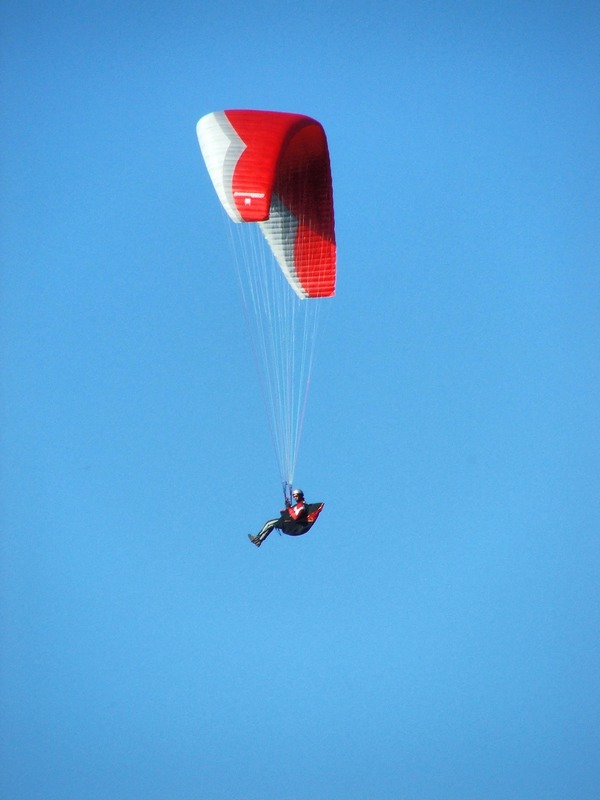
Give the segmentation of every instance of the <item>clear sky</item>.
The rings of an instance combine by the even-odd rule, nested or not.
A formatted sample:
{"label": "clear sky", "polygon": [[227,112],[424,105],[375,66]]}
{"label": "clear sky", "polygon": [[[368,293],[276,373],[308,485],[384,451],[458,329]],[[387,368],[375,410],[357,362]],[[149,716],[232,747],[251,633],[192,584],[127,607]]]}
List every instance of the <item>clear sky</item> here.
{"label": "clear sky", "polygon": [[[594,800],[600,795],[600,276],[600,7],[594,2],[215,2],[49,3],[7,0],[1,4],[1,632],[0,796],[18,800]],[[199,152],[194,124],[206,112],[234,107],[293,111],[316,117],[328,132],[334,183],[340,279],[318,350],[296,478],[310,501],[325,500],[325,510],[311,534],[295,539],[273,535],[259,551],[245,538],[281,507],[280,487],[246,332],[222,215]]]}

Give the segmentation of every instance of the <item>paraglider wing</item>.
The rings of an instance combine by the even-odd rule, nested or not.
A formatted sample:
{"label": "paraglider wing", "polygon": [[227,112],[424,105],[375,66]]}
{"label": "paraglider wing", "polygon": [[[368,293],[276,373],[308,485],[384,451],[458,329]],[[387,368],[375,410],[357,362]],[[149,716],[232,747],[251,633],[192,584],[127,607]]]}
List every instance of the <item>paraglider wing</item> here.
{"label": "paraglider wing", "polygon": [[333,296],[335,289],[336,253],[330,161],[325,133],[319,122],[303,115],[278,112],[243,110],[229,110],[209,114],[201,118],[197,126],[198,139],[209,174],[222,205],[233,221],[258,223],[289,284],[301,299]]}
{"label": "paraglider wing", "polygon": [[320,311],[324,302],[336,292],[336,251],[331,170],[326,136],[321,124],[308,116],[281,112],[246,110],[228,110],[206,114],[197,123],[197,135],[206,167],[223,208],[234,224],[227,226],[249,331],[282,485],[291,488],[298,455],[317,336]]}

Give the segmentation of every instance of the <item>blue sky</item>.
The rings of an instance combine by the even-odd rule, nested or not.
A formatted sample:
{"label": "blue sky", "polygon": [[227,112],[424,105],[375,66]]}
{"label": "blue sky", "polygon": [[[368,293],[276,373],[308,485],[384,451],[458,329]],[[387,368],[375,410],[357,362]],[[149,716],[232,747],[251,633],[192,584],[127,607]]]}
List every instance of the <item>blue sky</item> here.
{"label": "blue sky", "polygon": [[[15,800],[312,800],[597,799],[600,781],[599,591],[600,211],[600,11],[594,2],[382,3],[153,3],[51,4],[7,1],[1,5],[1,541],[0,794]],[[325,510],[313,532],[298,539],[273,536],[258,552],[245,538],[280,507],[280,490],[222,218],[195,139],[195,121],[209,111],[239,107],[293,111],[316,117],[327,130],[333,169],[339,261],[338,291],[319,344],[296,478],[310,500],[325,500]]]}

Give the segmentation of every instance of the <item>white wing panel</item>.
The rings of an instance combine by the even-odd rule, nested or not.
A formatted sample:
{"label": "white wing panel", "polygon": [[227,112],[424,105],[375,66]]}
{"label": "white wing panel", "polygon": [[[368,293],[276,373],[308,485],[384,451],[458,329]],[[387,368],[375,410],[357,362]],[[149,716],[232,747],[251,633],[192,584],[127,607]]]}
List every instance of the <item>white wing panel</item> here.
{"label": "white wing panel", "polygon": [[199,120],[196,127],[198,140],[208,171],[216,192],[224,208],[234,222],[242,222],[242,218],[237,209],[234,201],[232,187],[232,177],[237,163],[246,146],[228,120],[224,112],[215,112],[206,115]]}
{"label": "white wing panel", "polygon": [[273,194],[269,214],[269,219],[258,223],[282,270],[291,287],[301,299],[306,299],[309,295],[299,282],[296,270],[294,255],[294,245],[296,238],[298,223],[297,219],[275,194]]}

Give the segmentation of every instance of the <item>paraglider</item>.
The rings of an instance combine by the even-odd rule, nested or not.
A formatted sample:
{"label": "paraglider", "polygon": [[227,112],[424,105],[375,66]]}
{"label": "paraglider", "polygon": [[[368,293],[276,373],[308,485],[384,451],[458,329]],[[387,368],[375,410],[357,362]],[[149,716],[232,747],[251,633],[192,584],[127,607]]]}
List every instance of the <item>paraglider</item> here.
{"label": "paraglider", "polygon": [[[250,332],[287,510],[293,508],[291,490],[305,414],[322,303],[334,295],[336,279],[336,250],[331,173],[326,135],[320,123],[304,115],[280,112],[248,110],[227,110],[204,115],[197,124],[197,134],[202,154],[216,193],[228,217],[235,223],[230,229],[244,308]],[[289,522],[299,522],[288,515]]]}
{"label": "paraglider", "polygon": [[316,521],[324,505],[323,503],[306,504],[302,490],[294,489],[292,493],[293,504],[287,500],[285,508],[281,510],[279,518],[275,518],[266,522],[260,532],[255,536],[249,533],[248,537],[252,543],[259,547],[273,530],[277,529],[282,533],[292,536],[298,536],[307,533]]}

